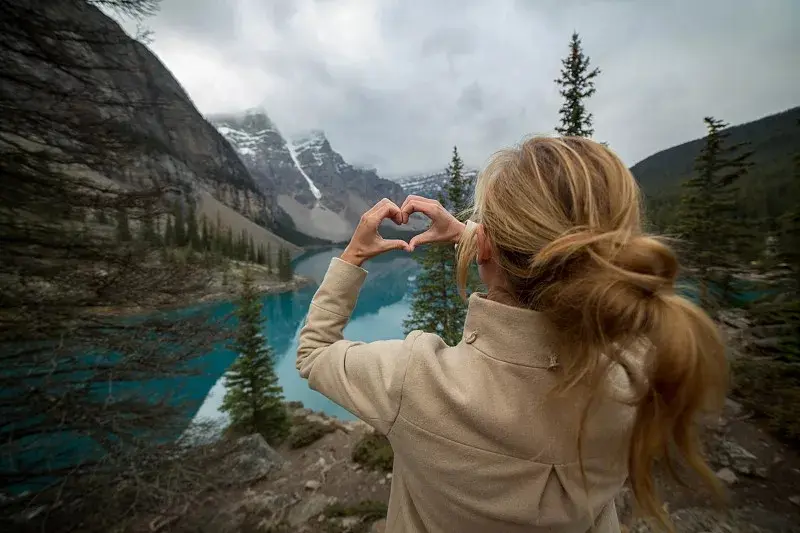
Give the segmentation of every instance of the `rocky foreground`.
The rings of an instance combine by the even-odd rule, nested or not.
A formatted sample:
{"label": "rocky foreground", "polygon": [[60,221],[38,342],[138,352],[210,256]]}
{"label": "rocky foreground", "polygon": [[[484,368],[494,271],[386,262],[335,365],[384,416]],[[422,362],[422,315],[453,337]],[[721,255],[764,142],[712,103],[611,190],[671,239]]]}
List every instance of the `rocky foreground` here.
{"label": "rocky foreground", "polygon": [[[311,412],[293,403],[291,407],[295,428],[287,443],[274,450],[257,434],[237,440],[237,451],[223,467],[229,476],[230,486],[211,495],[200,503],[166,519],[158,518],[148,524],[147,531],[202,531],[210,533],[256,532],[361,533],[382,532],[391,481],[390,463],[380,457],[381,451],[365,459],[364,441],[381,442],[363,422],[345,422]],[[718,509],[691,482],[688,490],[662,482],[666,508],[679,532],[751,533],[764,532],[800,532],[800,457],[765,433],[738,403],[728,400],[723,417],[708,424],[708,455],[715,472],[729,490],[729,503]],[[625,488],[616,499],[624,532],[657,531],[647,521],[639,517],[632,505],[630,489]]]}

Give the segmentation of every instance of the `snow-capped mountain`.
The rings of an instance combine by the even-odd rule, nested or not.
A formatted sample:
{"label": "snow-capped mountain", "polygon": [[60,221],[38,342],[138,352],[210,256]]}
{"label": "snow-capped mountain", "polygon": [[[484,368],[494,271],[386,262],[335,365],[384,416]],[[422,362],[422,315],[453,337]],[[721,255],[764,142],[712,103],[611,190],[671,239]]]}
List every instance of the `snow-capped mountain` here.
{"label": "snow-capped mountain", "polygon": [[237,115],[216,115],[209,119],[236,150],[265,194],[275,197],[278,205],[291,221],[295,230],[310,236],[336,241],[349,238],[362,213],[384,196],[399,202],[405,197],[402,187],[394,182],[382,179],[372,170],[357,168],[345,162],[341,155],[333,149],[322,130],[313,130],[288,142],[263,110],[253,109]]}
{"label": "snow-capped mountain", "polygon": [[[436,199],[441,191],[444,184],[449,178],[445,169],[439,172],[418,174],[398,177],[394,178],[394,181],[402,186],[405,192],[409,195],[416,195]],[[464,169],[463,173],[466,178],[474,183],[478,171],[473,169]]]}

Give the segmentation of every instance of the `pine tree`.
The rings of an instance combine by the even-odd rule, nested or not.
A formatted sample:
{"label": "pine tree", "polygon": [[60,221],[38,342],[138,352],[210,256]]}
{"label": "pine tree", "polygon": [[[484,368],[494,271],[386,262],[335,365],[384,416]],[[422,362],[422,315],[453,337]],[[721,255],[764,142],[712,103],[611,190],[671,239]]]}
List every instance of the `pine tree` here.
{"label": "pine tree", "polygon": [[556,130],[560,135],[590,137],[594,131],[592,127],[592,114],[587,111],[583,101],[595,93],[594,79],[602,72],[597,68],[590,70],[590,58],[583,53],[581,42],[578,33],[574,32],[571,38],[569,55],[562,60],[561,77],[554,82],[561,87],[559,91],[564,100],[559,112],[561,116],[560,123]]}
{"label": "pine tree", "polygon": [[694,268],[693,277],[697,283],[700,303],[708,311],[715,315],[727,302],[732,278],[732,270],[736,264],[737,241],[739,230],[736,220],[737,214],[735,185],[737,180],[746,173],[749,166],[748,160],[752,152],[743,150],[745,143],[730,145],[727,141],[726,123],[707,116],[704,120],[708,130],[705,146],[695,161],[695,174],[683,184],[684,190],[680,208],[680,217],[676,226],[685,241],[686,262]]}
{"label": "pine tree", "polygon": [[268,241],[266,247],[265,260],[265,264],[268,272],[271,273],[273,272],[273,266],[271,246],[269,242]]}
{"label": "pine tree", "polygon": [[166,217],[167,218],[164,236],[164,245],[167,247],[175,247],[175,232],[172,217],[169,213]]}
{"label": "pine tree", "polygon": [[246,270],[243,278],[239,305],[236,312],[238,323],[236,338],[232,348],[238,353],[238,357],[226,374],[225,380],[226,392],[220,409],[230,415],[232,427],[239,431],[256,432],[264,436],[267,441],[273,444],[279,442],[289,433],[289,418],[283,402],[283,392],[274,369],[274,359],[272,350],[261,333],[263,322],[262,316],[263,306],[255,290],[250,271]]}
{"label": "pine tree", "polygon": [[190,203],[189,206],[187,218],[187,228],[186,239],[187,245],[189,245],[196,250],[201,250],[201,244],[200,235],[198,229],[196,210],[194,203]]}
{"label": "pine tree", "polygon": [[285,281],[290,281],[293,277],[293,268],[291,264],[291,255],[288,249],[281,246],[278,252],[278,275],[280,280]]}
{"label": "pine tree", "polygon": [[[416,280],[416,286],[412,300],[410,316],[404,322],[405,331],[421,330],[438,334],[448,345],[455,345],[461,340],[467,307],[457,288],[456,281],[456,259],[454,247],[450,244],[430,244],[414,257],[420,264],[420,270]],[[455,147],[451,162],[447,169],[448,181],[439,197],[439,201],[457,216],[464,213],[469,207],[469,185],[463,177],[463,164]],[[473,275],[468,284],[468,290],[473,290],[476,285],[477,275]]]}
{"label": "pine tree", "polygon": [[180,203],[176,202],[174,210],[174,246],[179,247],[187,246],[187,239],[186,226],[182,207]]}
{"label": "pine tree", "polygon": [[211,248],[211,239],[210,230],[207,218],[205,214],[201,216],[200,233],[200,248],[205,251],[209,251]]}
{"label": "pine tree", "polygon": [[252,237],[249,237],[248,244],[248,260],[252,262],[258,262],[257,255],[257,251]]}
{"label": "pine tree", "polygon": [[[757,338],[756,344],[764,352],[785,361],[800,363],[800,208],[796,208],[784,214],[779,220],[779,231],[773,243],[774,252],[764,266],[763,278],[767,280],[764,289],[764,296],[754,303],[751,310],[755,326],[750,333]],[[800,151],[794,157],[794,183],[800,183]]]}
{"label": "pine tree", "polygon": [[225,238],[223,245],[223,253],[226,257],[233,258],[235,249],[232,228],[228,226]]}
{"label": "pine tree", "polygon": [[140,234],[140,238],[142,241],[155,244],[158,240],[154,224],[154,218],[151,206],[145,207],[145,212],[142,218],[139,230]]}
{"label": "pine tree", "polygon": [[117,239],[121,242],[126,242],[132,239],[127,212],[127,210],[123,208],[119,208],[117,211],[116,224]]}
{"label": "pine tree", "polygon": [[102,225],[108,224],[108,217],[104,208],[101,207],[96,210],[95,214],[96,220],[98,224],[104,224]]}
{"label": "pine tree", "polygon": [[264,249],[263,245],[259,244],[257,248],[255,262],[263,266],[265,264],[265,260]]}

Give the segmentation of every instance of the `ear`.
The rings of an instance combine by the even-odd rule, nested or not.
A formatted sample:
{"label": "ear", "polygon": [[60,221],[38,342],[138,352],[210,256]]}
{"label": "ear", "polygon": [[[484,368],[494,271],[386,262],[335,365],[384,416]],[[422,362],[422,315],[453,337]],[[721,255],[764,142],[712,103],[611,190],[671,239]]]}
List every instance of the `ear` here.
{"label": "ear", "polygon": [[483,224],[478,224],[476,229],[477,243],[477,262],[479,265],[487,263],[492,260],[493,250],[492,244],[490,238],[486,235]]}

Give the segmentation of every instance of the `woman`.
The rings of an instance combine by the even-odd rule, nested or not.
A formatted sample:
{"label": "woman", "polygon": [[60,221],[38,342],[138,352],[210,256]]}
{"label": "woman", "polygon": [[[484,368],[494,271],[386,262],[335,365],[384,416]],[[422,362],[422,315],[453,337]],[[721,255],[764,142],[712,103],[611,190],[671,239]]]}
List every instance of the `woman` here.
{"label": "woman", "polygon": [[[364,215],[344,253],[333,261],[312,302],[298,348],[297,368],[311,386],[388,436],[396,455],[386,531],[483,533],[620,531],[613,499],[628,478],[640,507],[666,522],[654,488],[652,470],[657,462],[669,463],[667,451],[675,452],[714,489],[717,481],[700,455],[693,419],[705,408],[720,408],[727,383],[727,368],[722,341],[712,321],[697,307],[673,292],[679,263],[669,247],[643,232],[638,185],[626,167],[608,148],[584,138],[537,138],[496,154],[478,178],[471,222],[463,225],[435,201],[409,195],[401,207],[385,199]],[[341,338],[367,272],[360,267],[366,260],[390,249],[413,250],[416,245],[433,242],[457,244],[458,282],[463,289],[471,261],[476,260],[487,294],[471,294],[462,342],[451,348],[433,333],[412,332],[404,339],[359,344]],[[432,227],[409,242],[383,240],[376,231],[383,218],[402,224],[416,211],[429,216]]]}

